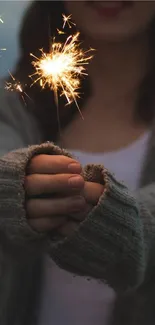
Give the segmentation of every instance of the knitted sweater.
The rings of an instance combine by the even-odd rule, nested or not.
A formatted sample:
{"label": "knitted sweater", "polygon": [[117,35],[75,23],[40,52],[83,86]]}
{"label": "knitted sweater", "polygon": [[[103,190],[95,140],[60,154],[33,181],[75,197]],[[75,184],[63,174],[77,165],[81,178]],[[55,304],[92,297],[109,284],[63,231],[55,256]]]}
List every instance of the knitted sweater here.
{"label": "knitted sweater", "polygon": [[[89,165],[84,168],[83,173],[85,180],[99,182],[105,185],[106,190],[100,199],[98,204],[94,207],[85,220],[80,225],[71,238],[54,237],[49,234],[36,233],[27,223],[25,207],[25,195],[23,185],[26,167],[32,157],[37,154],[68,154],[67,152],[49,143],[33,145],[41,141],[39,129],[35,120],[20,104],[15,94],[8,94],[0,88],[0,151],[1,155],[0,162],[0,325],[36,325],[39,305],[40,288],[42,269],[42,255],[47,252],[59,266],[75,274],[86,276],[89,281],[93,277],[110,285],[117,292],[117,298],[111,318],[110,325],[153,325],[155,321],[155,211],[155,128],[153,128],[147,155],[141,178],[141,189],[135,193],[130,193],[126,186],[118,181],[102,166]],[[9,152],[11,149],[24,148]]]}

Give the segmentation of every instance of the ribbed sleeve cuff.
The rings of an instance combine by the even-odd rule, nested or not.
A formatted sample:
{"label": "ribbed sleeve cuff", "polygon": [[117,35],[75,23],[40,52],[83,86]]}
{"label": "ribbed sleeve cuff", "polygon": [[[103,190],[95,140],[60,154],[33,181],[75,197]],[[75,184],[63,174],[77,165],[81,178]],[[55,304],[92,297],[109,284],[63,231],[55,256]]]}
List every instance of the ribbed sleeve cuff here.
{"label": "ribbed sleeve cuff", "polygon": [[3,235],[6,239],[18,244],[22,245],[36,243],[42,239],[46,238],[45,234],[34,231],[28,224],[26,216],[25,203],[25,199],[24,180],[27,166],[30,161],[35,155],[42,154],[59,154],[70,155],[65,151],[60,149],[59,147],[55,146],[51,143],[46,143],[39,146],[38,145],[29,147],[28,149],[22,149],[14,151],[1,158],[0,159],[0,229]]}
{"label": "ribbed sleeve cuff", "polygon": [[84,173],[86,180],[99,182],[105,184],[105,190],[97,205],[80,225],[78,229],[70,239],[66,239],[63,243],[60,243],[49,248],[49,252],[57,264],[61,267],[75,274],[96,278],[108,284],[117,291],[124,291],[130,289],[139,285],[143,279],[144,273],[144,257],[142,253],[144,249],[142,225],[139,216],[138,208],[134,199],[125,186],[121,183],[117,182],[115,178],[106,170],[100,166],[87,166]]}

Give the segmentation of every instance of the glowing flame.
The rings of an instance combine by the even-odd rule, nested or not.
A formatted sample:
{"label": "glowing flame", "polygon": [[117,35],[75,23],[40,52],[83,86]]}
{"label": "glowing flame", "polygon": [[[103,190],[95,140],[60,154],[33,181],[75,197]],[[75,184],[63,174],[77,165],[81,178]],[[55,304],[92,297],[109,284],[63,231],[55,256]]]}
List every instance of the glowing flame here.
{"label": "glowing flame", "polygon": [[[88,54],[92,49],[85,51],[80,48],[79,36],[80,34],[78,31],[75,35],[71,35],[67,38],[65,43],[56,43],[54,39],[50,49],[49,53],[44,53],[43,49],[41,49],[41,57],[39,58],[35,56],[31,53],[30,55],[35,59],[32,63],[35,68],[36,72],[30,76],[34,80],[33,84],[39,81],[41,87],[44,88],[47,86],[54,91],[55,97],[57,101],[58,95],[58,91],[60,91],[60,95],[65,95],[68,105],[74,100],[79,110],[79,108],[76,99],[79,95],[78,91],[80,86],[80,77],[83,75],[87,75],[85,65],[87,65],[92,57],[93,56]],[[65,17],[64,24],[69,23],[70,16],[66,17],[63,15],[63,19]]]}

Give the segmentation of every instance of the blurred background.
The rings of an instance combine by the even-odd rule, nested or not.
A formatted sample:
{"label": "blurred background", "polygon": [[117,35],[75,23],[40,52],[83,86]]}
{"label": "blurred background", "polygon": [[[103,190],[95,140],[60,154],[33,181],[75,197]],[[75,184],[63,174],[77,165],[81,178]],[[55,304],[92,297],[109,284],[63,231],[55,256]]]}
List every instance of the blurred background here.
{"label": "blurred background", "polygon": [[9,68],[11,70],[15,63],[18,57],[19,52],[18,45],[18,36],[19,28],[23,13],[26,8],[30,3],[31,0],[23,0],[17,1],[11,0],[7,1],[7,0],[2,1],[0,0],[0,17],[4,22],[5,23],[0,23],[0,49],[2,48],[6,48],[6,51],[0,51],[0,78],[5,76]]}

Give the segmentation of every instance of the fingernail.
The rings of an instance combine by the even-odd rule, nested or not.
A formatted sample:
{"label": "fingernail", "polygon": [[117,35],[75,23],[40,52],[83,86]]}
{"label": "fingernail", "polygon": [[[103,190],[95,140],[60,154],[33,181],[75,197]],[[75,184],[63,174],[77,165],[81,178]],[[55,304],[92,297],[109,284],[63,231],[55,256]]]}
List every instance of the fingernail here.
{"label": "fingernail", "polygon": [[82,187],[82,186],[84,183],[84,178],[83,180],[82,176],[78,175],[74,176],[73,176],[69,178],[68,182],[71,187],[75,188]]}
{"label": "fingernail", "polygon": [[68,168],[69,172],[74,173],[81,173],[82,169],[80,164],[76,162],[74,163],[72,163],[68,165]]}

